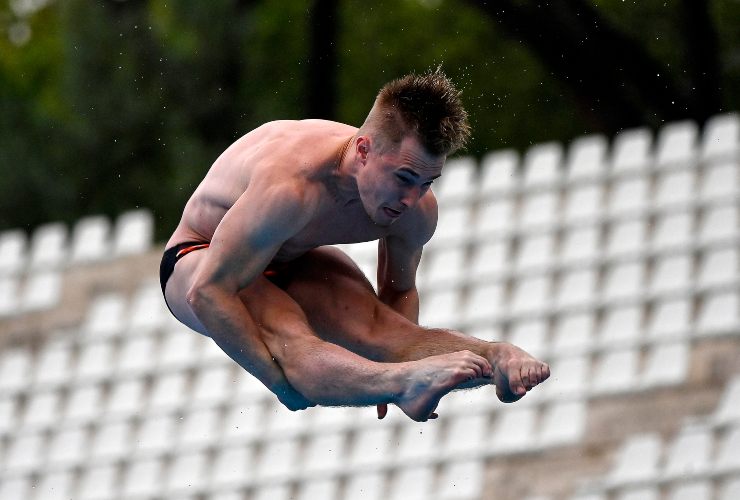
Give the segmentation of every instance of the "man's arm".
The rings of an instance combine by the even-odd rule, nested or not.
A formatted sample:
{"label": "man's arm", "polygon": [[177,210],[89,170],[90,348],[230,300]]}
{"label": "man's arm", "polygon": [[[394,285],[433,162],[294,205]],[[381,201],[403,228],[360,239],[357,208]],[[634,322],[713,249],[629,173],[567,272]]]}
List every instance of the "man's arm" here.
{"label": "man's arm", "polygon": [[300,187],[291,182],[277,182],[266,179],[253,179],[248,188],[226,214],[215,231],[208,251],[198,270],[187,296],[188,304],[215,342],[236,361],[275,393],[285,405],[292,409],[305,408],[309,402],[293,389],[261,338],[260,329],[241,300],[238,294],[262,273],[284,242],[299,231],[307,222],[311,212],[311,202]]}
{"label": "man's arm", "polygon": [[423,247],[431,238],[436,228],[438,213],[437,204],[432,193],[428,192],[413,213],[408,214],[407,218],[400,220],[394,231],[389,235],[379,240],[377,277],[378,281],[378,292],[380,300],[413,322],[418,324],[419,310],[419,297],[416,285],[416,274],[420,261]]}
{"label": "man's arm", "polygon": [[411,321],[418,324],[419,310],[419,297],[415,282],[415,278],[422,252],[422,247],[415,248],[399,238],[390,236],[380,240],[378,250],[378,292],[380,300]]}

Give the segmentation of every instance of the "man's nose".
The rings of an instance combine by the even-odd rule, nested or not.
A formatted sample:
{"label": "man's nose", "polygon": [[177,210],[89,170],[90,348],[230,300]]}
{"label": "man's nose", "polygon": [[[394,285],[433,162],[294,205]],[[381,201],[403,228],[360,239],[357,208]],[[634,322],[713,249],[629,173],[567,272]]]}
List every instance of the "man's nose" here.
{"label": "man's nose", "polygon": [[400,199],[401,203],[407,207],[413,207],[419,200],[421,196],[421,188],[417,186],[408,189],[403,193],[403,197]]}

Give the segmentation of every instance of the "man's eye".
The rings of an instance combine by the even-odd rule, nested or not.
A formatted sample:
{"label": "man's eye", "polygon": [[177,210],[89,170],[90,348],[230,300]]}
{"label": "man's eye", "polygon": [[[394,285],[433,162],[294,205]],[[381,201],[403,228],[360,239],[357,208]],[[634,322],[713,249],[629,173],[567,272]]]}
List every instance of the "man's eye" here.
{"label": "man's eye", "polygon": [[401,175],[400,175],[397,176],[397,177],[401,182],[405,184],[410,184],[414,182],[409,178]]}

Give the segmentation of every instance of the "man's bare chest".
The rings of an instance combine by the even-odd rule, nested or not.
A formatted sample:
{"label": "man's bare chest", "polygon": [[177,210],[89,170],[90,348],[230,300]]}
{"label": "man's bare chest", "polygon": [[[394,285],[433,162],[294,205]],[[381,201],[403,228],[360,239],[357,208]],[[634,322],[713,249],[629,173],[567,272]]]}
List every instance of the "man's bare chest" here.
{"label": "man's bare chest", "polygon": [[313,248],[325,245],[356,243],[377,240],[389,234],[389,228],[377,225],[368,217],[362,206],[358,204],[357,206],[343,207],[339,210],[323,210],[317,213],[307,225],[297,234],[285,242],[278,253],[278,257],[285,260],[289,260],[298,256]]}

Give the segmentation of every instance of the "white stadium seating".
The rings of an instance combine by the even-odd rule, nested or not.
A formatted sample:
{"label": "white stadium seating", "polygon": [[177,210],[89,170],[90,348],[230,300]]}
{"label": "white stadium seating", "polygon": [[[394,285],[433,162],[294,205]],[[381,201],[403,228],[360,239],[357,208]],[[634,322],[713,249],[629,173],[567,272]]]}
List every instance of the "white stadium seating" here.
{"label": "white stadium seating", "polygon": [[[452,158],[433,189],[441,205],[436,235],[425,249],[419,269],[420,324],[456,328],[485,339],[511,341],[551,363],[552,378],[514,405],[500,404],[491,388],[449,394],[439,405],[439,419],[423,424],[413,423],[392,407],[386,420],[377,421],[374,408],[316,408],[292,414],[260,382],[235,364],[210,340],[176,323],[164,305],[153,265],[163,247],[153,244],[154,216],[144,209],[109,218],[91,214],[70,226],[54,221],[30,232],[14,229],[0,232],[0,499],[5,500],[382,500],[521,500],[736,500],[740,493],[740,364],[732,356],[740,350],[740,208],[740,119],[736,113],[711,118],[702,128],[691,122],[671,123],[654,132],[643,128],[623,131],[612,140],[599,135],[577,138],[568,145],[541,143],[520,154],[510,150],[491,152],[479,162],[473,157]],[[337,246],[353,257],[375,286],[376,243]],[[117,266],[132,269],[127,284],[95,282],[91,275]]]}

